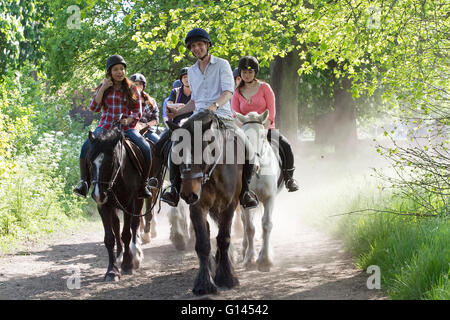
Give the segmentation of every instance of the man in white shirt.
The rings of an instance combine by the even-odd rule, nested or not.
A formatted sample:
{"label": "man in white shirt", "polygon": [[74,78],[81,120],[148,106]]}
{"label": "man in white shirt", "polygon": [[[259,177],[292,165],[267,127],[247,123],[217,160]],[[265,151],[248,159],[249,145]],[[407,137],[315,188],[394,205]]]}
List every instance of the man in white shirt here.
{"label": "man in white shirt", "polygon": [[[230,101],[234,91],[234,80],[232,71],[229,63],[227,60],[213,56],[209,52],[209,48],[212,44],[209,34],[204,29],[196,28],[189,31],[185,39],[186,46],[197,59],[196,63],[188,69],[188,77],[191,90],[191,100],[181,109],[167,109],[167,116],[171,119],[178,115],[193,111],[195,113],[201,110],[208,109],[216,113],[228,129],[233,129],[238,137],[243,140],[245,146],[248,148],[248,143],[242,130],[235,125],[231,109]],[[253,164],[249,162],[247,157],[251,157],[252,152],[247,149],[246,156],[246,160],[243,168],[242,181],[242,190],[240,196],[241,205],[245,208],[253,208],[258,205],[258,201],[255,195],[249,192],[248,188],[252,174],[253,168]],[[160,199],[175,207],[178,204],[179,198],[180,175],[178,166],[170,162],[170,170],[177,174],[170,174],[176,178],[171,181],[172,185],[169,191],[163,193]]]}

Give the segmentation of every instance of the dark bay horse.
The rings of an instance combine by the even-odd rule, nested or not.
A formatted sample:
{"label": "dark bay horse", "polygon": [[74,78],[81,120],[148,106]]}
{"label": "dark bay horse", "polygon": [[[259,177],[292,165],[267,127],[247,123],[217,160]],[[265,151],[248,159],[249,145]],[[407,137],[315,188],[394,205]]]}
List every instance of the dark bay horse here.
{"label": "dark bay horse", "polygon": [[[109,262],[104,281],[118,281],[120,277],[119,265],[123,273],[131,274],[132,270],[138,268],[143,258],[143,253],[137,238],[137,232],[139,225],[139,216],[143,203],[143,199],[137,199],[138,191],[143,182],[138,170],[133,164],[125,149],[123,132],[116,127],[95,137],[89,131],[89,138],[92,143],[87,157],[93,186],[92,197],[97,204],[98,210],[102,220],[105,232],[104,242],[109,254]],[[118,214],[119,209],[124,212],[124,223],[121,235],[120,231],[120,220]],[[115,244],[117,245],[117,253],[113,252]],[[123,242],[123,249],[121,239]]]}
{"label": "dark bay horse", "polygon": [[[236,152],[231,155],[232,161],[205,161],[202,156],[199,163],[188,160],[195,158],[194,150],[203,153],[208,146],[208,142],[196,139],[191,139],[191,147],[181,152],[183,160],[180,165],[181,181],[180,197],[189,204],[191,222],[194,228],[196,241],[195,247],[199,260],[200,267],[194,283],[193,294],[198,295],[217,293],[217,286],[231,288],[239,283],[234,271],[229,254],[230,236],[233,215],[238,203],[242,184],[242,164],[238,164]],[[218,135],[217,152],[224,155],[226,142],[236,144],[236,137],[227,135],[217,116],[213,112],[206,110],[193,115],[180,127],[172,123],[168,124],[176,137],[176,132],[187,132],[193,138],[195,129],[201,127],[202,136],[209,129],[215,130]],[[217,246],[215,261],[211,257],[210,228],[207,219],[208,213],[218,225]],[[173,161],[174,152],[181,144],[186,146],[186,141],[177,141],[174,136],[171,156]],[[194,140],[201,145],[195,146]],[[221,159],[216,153],[217,159]]]}
{"label": "dark bay horse", "polygon": [[[169,150],[164,150],[165,145],[159,146],[153,142],[149,140],[146,141],[150,144],[152,156],[152,162],[150,172],[150,177],[155,177],[158,181],[157,188],[152,188],[152,198],[145,199],[145,213],[144,211],[140,221],[142,244],[150,243],[150,238],[156,236],[155,222],[151,222],[155,220],[154,208],[156,205],[158,198],[160,192],[164,181],[164,177],[167,170],[167,162]],[[145,132],[143,128],[141,133]],[[150,236],[150,231],[152,232],[152,236]]]}

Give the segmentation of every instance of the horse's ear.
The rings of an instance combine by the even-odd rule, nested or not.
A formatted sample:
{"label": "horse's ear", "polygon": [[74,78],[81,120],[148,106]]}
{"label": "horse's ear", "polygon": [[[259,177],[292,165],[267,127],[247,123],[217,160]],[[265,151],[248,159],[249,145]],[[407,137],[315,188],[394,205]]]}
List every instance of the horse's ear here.
{"label": "horse's ear", "polygon": [[91,142],[93,141],[95,137],[94,136],[93,132],[91,131],[89,131],[88,137]]}
{"label": "horse's ear", "polygon": [[262,122],[260,123],[265,123],[268,118],[269,114],[269,110],[265,110],[259,117],[259,120]]}
{"label": "horse's ear", "polygon": [[170,120],[169,120],[165,123],[167,123],[167,125],[172,132],[179,128],[180,128],[180,126],[172,121]]}
{"label": "horse's ear", "polygon": [[236,117],[238,120],[239,121],[243,124],[245,123],[247,119],[246,118],[245,116],[237,112],[235,112],[236,116]]}

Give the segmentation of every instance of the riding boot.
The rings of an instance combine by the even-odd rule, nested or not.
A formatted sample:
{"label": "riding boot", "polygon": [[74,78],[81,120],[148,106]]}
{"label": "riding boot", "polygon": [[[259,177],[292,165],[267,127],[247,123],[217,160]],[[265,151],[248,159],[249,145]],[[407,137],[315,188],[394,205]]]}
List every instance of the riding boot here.
{"label": "riding boot", "polygon": [[89,171],[87,163],[87,160],[84,158],[80,158],[80,175],[81,179],[79,183],[74,189],[73,191],[77,194],[81,196],[86,197],[88,193],[90,185]]}
{"label": "riding boot", "polygon": [[180,196],[179,195],[180,185],[181,183],[180,178],[179,167],[171,162],[170,160],[170,178],[171,184],[170,189],[169,191],[165,191],[161,196],[161,200],[167,203],[171,206],[173,207],[177,207],[179,200]]}
{"label": "riding boot", "polygon": [[151,165],[147,165],[147,168],[144,169],[145,174],[143,178],[144,180],[143,186],[139,192],[138,197],[140,199],[152,197],[152,194],[151,189],[155,189],[158,188],[158,179],[154,177],[149,178],[151,167]]}
{"label": "riding boot", "polygon": [[283,169],[283,175],[285,182],[285,186],[288,190],[288,192],[294,192],[298,190],[299,188],[299,187],[296,181],[293,177],[293,175],[295,168],[291,168],[289,169]]}
{"label": "riding boot", "polygon": [[247,160],[243,167],[242,178],[242,187],[241,192],[239,198],[240,202],[244,209],[249,209],[257,207],[259,203],[256,194],[255,194],[249,190],[249,185],[251,180],[253,169],[253,164],[247,163]]}

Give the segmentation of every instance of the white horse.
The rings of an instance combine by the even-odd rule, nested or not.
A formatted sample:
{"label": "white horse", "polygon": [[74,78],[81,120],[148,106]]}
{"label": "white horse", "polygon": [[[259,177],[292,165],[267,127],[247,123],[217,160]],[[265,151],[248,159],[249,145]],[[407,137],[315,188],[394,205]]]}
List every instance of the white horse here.
{"label": "white horse", "polygon": [[[268,119],[268,110],[261,114],[252,111],[245,116],[236,112],[237,119],[242,123],[242,129],[248,138],[250,143],[254,146],[259,163],[259,169],[253,177],[248,188],[256,194],[260,203],[258,208],[250,209],[244,209],[241,205],[241,217],[244,227],[243,247],[244,267],[250,269],[254,267],[256,262],[259,271],[269,272],[273,264],[273,255],[269,240],[272,227],[272,214],[276,195],[282,190],[282,176],[279,161],[279,156],[274,151],[267,139],[267,130],[263,125]],[[262,219],[263,243],[258,258],[255,263],[255,258],[256,254],[254,246],[254,237],[255,233],[254,216],[255,212],[260,206],[263,206],[264,212]]]}

